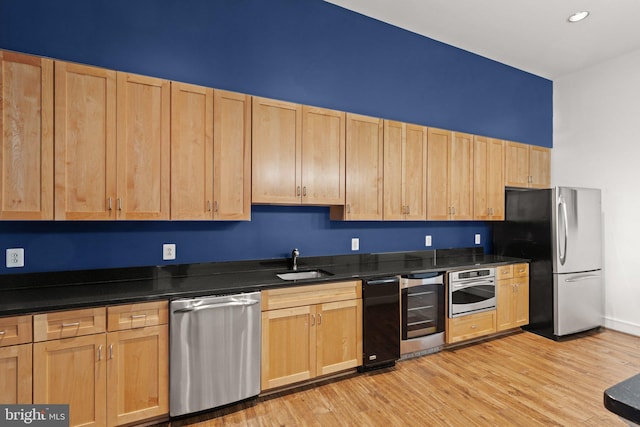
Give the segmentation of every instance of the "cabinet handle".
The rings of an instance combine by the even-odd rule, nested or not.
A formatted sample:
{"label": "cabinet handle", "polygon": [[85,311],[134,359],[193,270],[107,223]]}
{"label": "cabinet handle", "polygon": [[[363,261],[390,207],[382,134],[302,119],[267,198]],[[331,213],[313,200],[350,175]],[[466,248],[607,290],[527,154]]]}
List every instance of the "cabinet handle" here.
{"label": "cabinet handle", "polygon": [[148,316],[145,314],[140,314],[138,315],[131,315],[130,317],[133,319],[145,318]]}
{"label": "cabinet handle", "polygon": [[62,328],[69,327],[76,327],[80,325],[80,322],[75,322],[71,323],[62,323],[61,326]]}
{"label": "cabinet handle", "polygon": [[315,326],[315,315],[311,315],[311,326]]}
{"label": "cabinet handle", "polygon": [[118,210],[121,211],[122,211],[122,200],[119,196],[117,199]]}
{"label": "cabinet handle", "polygon": [[306,197],[307,195],[307,191],[306,186],[303,186],[303,196]]}
{"label": "cabinet handle", "polygon": [[322,321],[322,315],[320,314],[318,314],[318,325],[321,325]]}
{"label": "cabinet handle", "polygon": [[210,212],[211,212],[212,208],[211,210],[211,201],[209,200],[207,200],[207,211]]}
{"label": "cabinet handle", "polygon": [[2,331],[0,331],[0,336],[3,335],[7,334],[6,333],[6,331],[4,330]]}
{"label": "cabinet handle", "polygon": [[112,197],[109,197],[108,200],[108,210],[111,211],[112,211]]}
{"label": "cabinet handle", "polygon": [[300,196],[301,194],[301,187],[299,186],[297,186],[296,191],[296,196]]}
{"label": "cabinet handle", "polygon": [[101,361],[102,359],[102,346],[101,344],[98,348],[98,360]]}
{"label": "cabinet handle", "polygon": [[471,329],[477,329],[477,325],[471,325]]}
{"label": "cabinet handle", "polygon": [[110,344],[109,349],[109,359],[113,359],[113,344]]}
{"label": "cabinet handle", "polygon": [[346,207],[347,213],[350,213],[350,204],[347,204]]}
{"label": "cabinet handle", "polygon": [[215,202],[214,200],[214,212],[218,212],[218,208],[219,208],[217,199]]}

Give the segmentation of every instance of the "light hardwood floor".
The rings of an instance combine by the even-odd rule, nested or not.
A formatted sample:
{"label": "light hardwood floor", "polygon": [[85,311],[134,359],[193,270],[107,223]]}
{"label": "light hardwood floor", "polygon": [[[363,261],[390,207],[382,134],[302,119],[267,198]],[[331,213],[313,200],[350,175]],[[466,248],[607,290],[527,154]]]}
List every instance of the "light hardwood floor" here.
{"label": "light hardwood floor", "polygon": [[393,368],[362,374],[299,389],[294,392],[279,393],[196,417],[171,422],[173,426],[366,426],[625,426],[624,422],[603,407],[603,393],[606,388],[640,372],[640,338],[608,330],[596,334],[565,342],[555,342],[527,332],[523,332],[458,348],[399,362]]}

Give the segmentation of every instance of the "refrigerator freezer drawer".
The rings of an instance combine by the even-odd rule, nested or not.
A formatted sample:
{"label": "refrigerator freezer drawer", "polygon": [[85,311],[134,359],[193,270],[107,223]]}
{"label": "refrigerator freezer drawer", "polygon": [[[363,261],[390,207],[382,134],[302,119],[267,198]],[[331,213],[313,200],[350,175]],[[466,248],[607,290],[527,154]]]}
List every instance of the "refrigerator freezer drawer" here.
{"label": "refrigerator freezer drawer", "polygon": [[554,292],[555,296],[554,311],[554,335],[562,336],[592,329],[602,325],[603,313],[603,292],[601,270],[587,272],[564,274],[554,274]]}

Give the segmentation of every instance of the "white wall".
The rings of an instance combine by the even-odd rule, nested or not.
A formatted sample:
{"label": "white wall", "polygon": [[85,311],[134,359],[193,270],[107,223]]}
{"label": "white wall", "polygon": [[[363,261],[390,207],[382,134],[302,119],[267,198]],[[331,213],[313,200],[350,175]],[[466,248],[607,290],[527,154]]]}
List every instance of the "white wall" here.
{"label": "white wall", "polygon": [[581,71],[554,80],[554,147],[552,157],[552,185],[595,187],[602,189],[605,296],[605,326],[640,336],[640,50]]}

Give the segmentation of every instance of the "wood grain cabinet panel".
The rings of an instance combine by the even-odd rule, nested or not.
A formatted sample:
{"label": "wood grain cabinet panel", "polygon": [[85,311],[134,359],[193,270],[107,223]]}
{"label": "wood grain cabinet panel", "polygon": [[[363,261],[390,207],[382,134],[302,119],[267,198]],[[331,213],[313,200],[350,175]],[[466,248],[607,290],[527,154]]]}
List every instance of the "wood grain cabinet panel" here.
{"label": "wood grain cabinet panel", "polygon": [[333,110],[262,98],[253,97],[253,120],[252,135],[253,141],[252,164],[253,173],[252,196],[252,203],[328,205],[344,204],[345,190],[345,113]]}
{"label": "wood grain cabinet panel", "polygon": [[213,89],[182,83],[172,82],[171,87],[172,94],[171,99],[171,219],[182,219],[199,220],[212,219],[213,199]]}
{"label": "wood grain cabinet panel", "polygon": [[107,425],[113,426],[126,424],[165,415],[169,412],[168,371],[168,325],[163,325],[107,333]]}
{"label": "wood grain cabinet panel", "polygon": [[116,72],[110,70],[59,61],[55,61],[55,219],[81,219],[104,220],[116,218]]}
{"label": "wood grain cabinet panel", "polygon": [[32,343],[27,344],[17,345],[4,347],[0,347],[0,404],[28,404],[32,403]]}
{"label": "wood grain cabinet panel", "polygon": [[20,344],[31,343],[33,338],[32,317],[31,315],[26,315],[22,316],[16,316],[0,318],[0,347],[15,345]]}
{"label": "wood grain cabinet panel", "polygon": [[[362,365],[362,311],[361,286],[359,281],[352,281],[292,288],[269,290],[263,292],[262,321],[262,344],[261,385],[263,391],[307,380],[356,367]],[[322,286],[330,286],[328,290],[323,290]],[[309,292],[308,287],[316,288]]]}
{"label": "wood grain cabinet panel", "polygon": [[170,84],[168,80],[117,72],[117,161],[116,206],[118,219],[135,220],[147,219],[156,220],[168,220],[170,215]]}
{"label": "wood grain cabinet panel", "polygon": [[37,314],[33,316],[34,340],[36,342],[101,333],[106,332],[106,312],[104,307],[93,308]]}
{"label": "wood grain cabinet panel", "polygon": [[504,220],[504,144],[502,140],[478,136],[474,136],[474,219],[479,220]]}
{"label": "wood grain cabinet panel", "polygon": [[447,318],[446,331],[446,342],[449,344],[457,343],[463,341],[488,335],[496,332],[496,310],[489,311],[452,318]]}
{"label": "wood grain cabinet panel", "polygon": [[330,213],[331,219],[340,220],[383,220],[383,157],[384,153],[383,136],[383,119],[347,113],[346,120],[346,189],[344,206],[332,206]]}
{"label": "wood grain cabinet panel", "polygon": [[450,220],[473,220],[473,135],[458,132],[454,132],[451,142],[449,177],[449,204],[451,208]]}
{"label": "wood grain cabinet panel", "polygon": [[383,187],[384,199],[383,220],[426,220],[426,190],[427,180],[426,176],[427,158],[427,127],[385,120],[384,125],[384,183]]}
{"label": "wood grain cabinet panel", "polygon": [[529,188],[550,188],[550,162],[551,150],[547,148],[508,141],[505,141],[505,186]]}
{"label": "wood grain cabinet panel", "polygon": [[496,327],[497,331],[501,331],[523,326],[529,324],[529,287],[528,264],[524,263],[507,266],[502,266],[497,269],[498,275],[496,285],[496,320],[497,318]]}
{"label": "wood grain cabinet panel", "polygon": [[215,89],[214,94],[214,134],[213,166],[214,170],[213,184],[214,200],[213,220],[250,220],[251,212],[251,96],[242,94]]}
{"label": "wood grain cabinet panel", "polygon": [[168,301],[160,301],[158,302],[153,302],[130,304],[111,306],[107,308],[107,328],[109,332],[121,330],[141,328],[151,326],[162,325],[168,323]]}
{"label": "wood grain cabinet panel", "polygon": [[54,174],[53,161],[53,60],[15,53],[0,50],[0,219],[21,220],[53,220]]}
{"label": "wood grain cabinet panel", "polygon": [[70,426],[82,426],[97,427],[106,426],[106,341],[105,334],[90,335],[35,343],[33,351],[33,404],[70,404]]}

